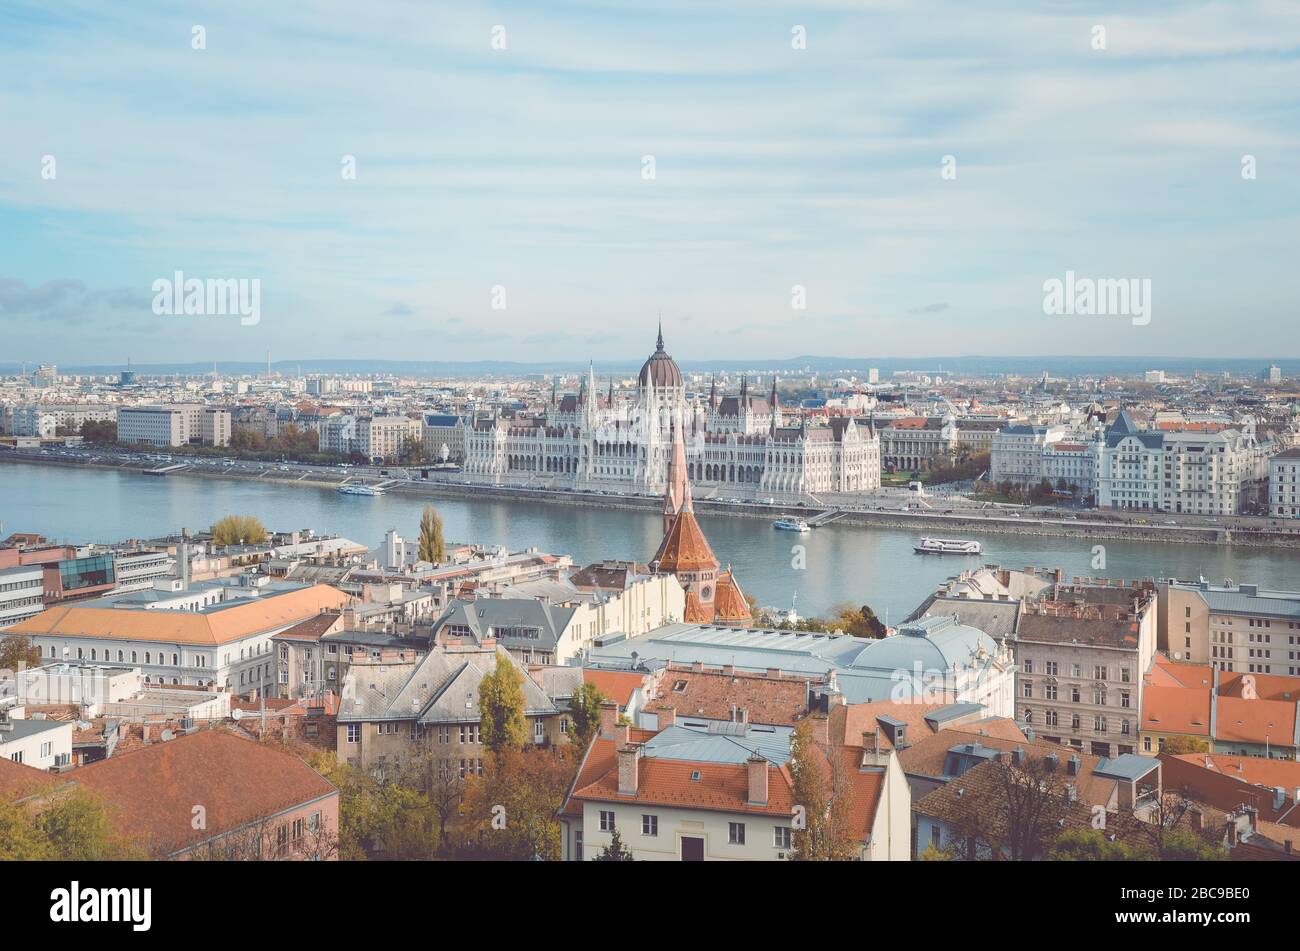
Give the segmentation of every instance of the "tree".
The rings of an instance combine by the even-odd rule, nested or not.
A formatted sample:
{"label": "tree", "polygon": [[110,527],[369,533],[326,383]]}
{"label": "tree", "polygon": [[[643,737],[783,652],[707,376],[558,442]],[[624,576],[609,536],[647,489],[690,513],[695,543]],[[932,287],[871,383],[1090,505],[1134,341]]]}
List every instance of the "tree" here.
{"label": "tree", "polygon": [[606,699],[594,683],[584,682],[581,687],[575,689],[572,699],[573,726],[569,739],[577,751],[585,751],[599,726],[599,709],[601,701]]}
{"label": "tree", "polygon": [[245,545],[257,545],[265,541],[268,534],[265,528],[256,517],[245,515],[228,515],[213,524],[210,529],[213,543],[218,546]]}
{"label": "tree", "polygon": [[80,428],[80,434],[85,442],[96,445],[111,445],[117,443],[117,425],[115,421],[84,420]]}
{"label": "tree", "polygon": [[27,861],[48,860],[54,857],[47,841],[35,827],[32,817],[24,807],[16,803],[0,801],[0,861]]}
{"label": "tree", "polygon": [[633,854],[622,841],[620,832],[616,829],[612,833],[611,842],[597,854],[594,861],[629,862],[634,861]]}
{"label": "tree", "polygon": [[443,523],[435,508],[431,505],[427,505],[423,510],[419,530],[418,554],[421,560],[438,566],[445,558],[446,552],[443,534]]}
{"label": "tree", "polygon": [[0,671],[17,671],[24,668],[39,667],[43,662],[39,647],[33,644],[27,636],[23,635],[0,636]]}
{"label": "tree", "polygon": [[337,761],[331,752],[321,751],[309,759],[312,766],[339,789],[339,834],[336,851],[340,859],[353,860],[370,858],[401,859],[430,859],[434,853],[432,815],[427,798],[418,789],[397,780],[385,782],[378,776]]}
{"label": "tree", "polygon": [[60,861],[90,861],[123,860],[143,857],[140,851],[114,830],[107,809],[97,798],[83,788],[75,788],[69,792],[59,795],[37,813],[34,822],[35,830],[47,843],[51,858]]}
{"label": "tree", "polygon": [[481,720],[481,741],[495,757],[507,749],[522,749],[527,739],[527,723],[524,712],[523,676],[506,653],[502,651],[498,655],[494,671],[484,676],[479,686],[479,704]]}
{"label": "tree", "polygon": [[1055,861],[1138,861],[1150,858],[1149,854],[1119,841],[1113,841],[1100,829],[1071,828],[1064,831],[1057,836],[1048,854],[1048,858]]}
{"label": "tree", "polygon": [[791,736],[789,770],[793,779],[794,800],[800,810],[802,822],[796,817],[792,835],[792,858],[797,861],[843,861],[855,858],[855,851],[848,824],[852,793],[840,754],[817,741],[813,721],[805,719],[799,722]]}
{"label": "tree", "polygon": [[878,618],[874,611],[867,605],[856,608],[849,604],[841,604],[832,609],[832,616],[828,622],[828,626],[837,627],[854,636],[879,639],[885,636],[886,627]]}
{"label": "tree", "polygon": [[465,859],[560,860],[562,831],[558,815],[573,780],[576,760],[571,747],[546,748],[533,746],[526,749],[511,747],[488,759],[482,776],[474,776],[468,781],[463,807],[464,823],[459,832],[455,857]]}
{"label": "tree", "polygon": [[1189,736],[1175,735],[1166,738],[1161,748],[1162,752],[1172,755],[1179,755],[1209,752],[1209,745],[1206,741],[1196,737]]}

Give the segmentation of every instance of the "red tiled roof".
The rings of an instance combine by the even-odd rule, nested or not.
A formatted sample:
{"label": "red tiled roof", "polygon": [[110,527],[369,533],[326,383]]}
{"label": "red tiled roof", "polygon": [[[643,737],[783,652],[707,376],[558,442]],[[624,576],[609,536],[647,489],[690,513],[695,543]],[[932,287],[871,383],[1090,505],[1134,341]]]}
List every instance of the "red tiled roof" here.
{"label": "red tiled roof", "polygon": [[[81,767],[70,778],[105,800],[118,831],[138,842],[152,854],[170,855],[217,835],[327,796],[337,796],[337,789],[298,758],[266,745],[220,730],[206,730]],[[204,807],[207,828],[194,829],[195,805]]]}
{"label": "red tiled roof", "polygon": [[603,696],[618,703],[621,708],[626,708],[632,698],[632,694],[644,684],[645,675],[622,671],[615,671],[584,669],[583,674],[584,682],[594,684]]}

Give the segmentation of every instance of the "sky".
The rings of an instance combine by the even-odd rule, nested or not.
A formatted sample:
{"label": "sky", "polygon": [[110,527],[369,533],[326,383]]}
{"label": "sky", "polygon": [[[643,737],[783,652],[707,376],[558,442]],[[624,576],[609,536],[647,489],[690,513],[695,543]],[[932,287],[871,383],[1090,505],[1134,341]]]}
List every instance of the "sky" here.
{"label": "sky", "polygon": [[[648,353],[660,314],[669,351],[681,359],[1079,354],[1285,358],[1300,355],[1300,4],[1292,0],[1115,3],[937,0],[427,2],[7,2],[0,7],[0,362],[92,363],[286,359],[613,360]],[[154,282],[180,272],[188,279],[258,281],[258,318],[156,314]],[[1150,281],[1150,317],[1044,313],[1045,282],[1066,277]]]}

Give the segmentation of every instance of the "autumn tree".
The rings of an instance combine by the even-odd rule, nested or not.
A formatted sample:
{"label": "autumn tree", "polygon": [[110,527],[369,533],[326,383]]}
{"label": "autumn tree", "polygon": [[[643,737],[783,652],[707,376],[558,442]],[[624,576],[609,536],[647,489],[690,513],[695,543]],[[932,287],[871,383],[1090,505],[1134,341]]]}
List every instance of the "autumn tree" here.
{"label": "autumn tree", "polygon": [[443,523],[435,508],[431,505],[427,505],[423,511],[419,528],[418,552],[420,560],[436,565],[441,564],[446,556],[446,550],[443,533]]}
{"label": "autumn tree", "polygon": [[486,761],[483,775],[468,779],[463,808],[464,820],[457,836],[456,857],[466,859],[560,860],[562,831],[558,816],[572,783],[577,761],[571,747],[530,747],[526,749],[512,746]]}
{"label": "autumn tree", "polygon": [[793,792],[796,811],[792,832],[792,858],[797,861],[846,861],[856,857],[849,821],[852,792],[849,778],[844,770],[842,755],[827,744],[818,741],[813,720],[805,719],[799,722],[791,736],[789,770],[793,780]]}
{"label": "autumn tree", "polygon": [[1138,861],[1148,859],[1149,854],[1126,843],[1110,838],[1102,829],[1085,828],[1069,828],[1057,835],[1046,856],[1052,861]]}
{"label": "autumn tree", "polygon": [[247,545],[258,545],[265,541],[268,534],[265,528],[256,517],[245,515],[229,515],[215,522],[210,528],[213,544],[218,546]]}
{"label": "autumn tree", "polygon": [[34,818],[34,826],[37,833],[47,843],[51,859],[59,861],[99,861],[136,859],[145,857],[139,849],[114,830],[107,807],[94,795],[82,788],[76,788],[57,796],[39,809]]}
{"label": "autumn tree", "polygon": [[1197,737],[1180,735],[1166,737],[1160,751],[1172,755],[1179,755],[1201,753],[1208,753],[1210,750],[1208,742]]}
{"label": "autumn tree", "polygon": [[39,648],[27,637],[23,635],[0,636],[0,671],[17,671],[25,667],[31,668],[40,666],[43,662]]}
{"label": "autumn tree", "polygon": [[479,705],[481,721],[481,741],[495,757],[507,749],[522,749],[527,739],[527,723],[524,711],[523,675],[503,650],[498,653],[495,669],[482,678],[479,688]]}

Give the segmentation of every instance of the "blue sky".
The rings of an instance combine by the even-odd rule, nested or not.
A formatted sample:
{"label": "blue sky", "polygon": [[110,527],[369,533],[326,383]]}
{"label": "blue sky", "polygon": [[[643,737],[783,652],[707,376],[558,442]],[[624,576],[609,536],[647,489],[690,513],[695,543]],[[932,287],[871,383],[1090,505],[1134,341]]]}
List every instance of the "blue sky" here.
{"label": "blue sky", "polygon": [[[661,310],[670,352],[691,359],[835,355],[1069,354],[1296,357],[1300,303],[1300,4],[1287,0],[1230,3],[918,2],[885,0],[448,3],[9,3],[0,8],[0,360],[81,363],[325,358],[454,359],[617,359],[644,353]],[[1065,274],[1152,280],[1152,320],[1044,316],[1042,283]],[[152,314],[152,282],[179,270],[198,278],[260,279],[261,322]],[[806,287],[807,309],[791,309],[792,286]],[[342,178],[342,156],[356,156],[356,180]],[[1242,180],[1244,154],[1256,159],[1257,179]],[[940,176],[944,155],[956,157],[956,179]],[[193,26],[205,28],[207,49],[192,50]],[[806,50],[791,49],[793,27],[806,29]],[[505,287],[505,310],[492,309],[493,286]],[[56,178],[41,177],[44,155],[55,156]],[[491,48],[495,26],[505,27],[506,50]],[[643,178],[644,155],[655,156],[655,179]],[[1091,46],[1100,24],[1107,48]]]}

